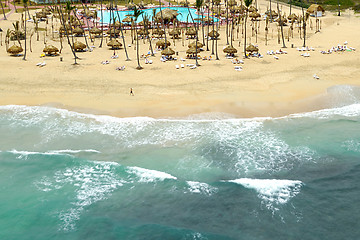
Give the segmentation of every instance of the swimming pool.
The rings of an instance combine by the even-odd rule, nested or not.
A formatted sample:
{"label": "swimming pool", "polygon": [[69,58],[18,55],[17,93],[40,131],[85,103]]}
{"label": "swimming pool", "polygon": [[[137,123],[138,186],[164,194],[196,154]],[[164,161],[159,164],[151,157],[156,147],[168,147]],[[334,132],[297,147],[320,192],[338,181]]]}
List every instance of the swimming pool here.
{"label": "swimming pool", "polygon": [[[186,22],[187,20],[192,23],[192,20],[190,16],[188,8],[184,7],[166,7],[175,10],[177,10],[179,14],[177,17],[178,20],[182,22]],[[117,22],[118,20],[118,16],[119,16],[121,21],[128,16],[125,15],[133,14],[133,10],[127,10],[125,11],[118,11],[119,15],[116,14],[118,13],[115,13],[116,19]],[[154,8],[149,8],[147,9],[142,9],[143,13],[138,19],[137,22],[139,22],[143,20],[143,16],[146,14],[151,19],[153,15],[153,10]],[[109,23],[110,21],[110,11],[103,11],[103,22],[105,23]],[[201,18],[201,16],[196,14],[196,10],[192,8],[189,8],[193,18]],[[101,10],[100,12],[99,10],[97,16],[100,17],[100,21],[98,22],[101,22]],[[157,14],[160,10],[160,9],[159,7],[155,9]],[[215,18],[213,18],[215,22],[219,21]],[[205,13],[204,18],[208,15],[206,14]],[[165,9],[165,7],[160,8],[163,9],[161,10]]]}

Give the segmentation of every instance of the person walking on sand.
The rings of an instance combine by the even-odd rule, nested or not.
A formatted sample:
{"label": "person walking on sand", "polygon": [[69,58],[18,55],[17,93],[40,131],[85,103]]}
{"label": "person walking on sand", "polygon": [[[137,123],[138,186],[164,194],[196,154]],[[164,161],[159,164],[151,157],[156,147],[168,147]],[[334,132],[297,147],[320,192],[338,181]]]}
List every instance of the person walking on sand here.
{"label": "person walking on sand", "polygon": [[133,90],[134,89],[130,88],[130,96],[134,96]]}

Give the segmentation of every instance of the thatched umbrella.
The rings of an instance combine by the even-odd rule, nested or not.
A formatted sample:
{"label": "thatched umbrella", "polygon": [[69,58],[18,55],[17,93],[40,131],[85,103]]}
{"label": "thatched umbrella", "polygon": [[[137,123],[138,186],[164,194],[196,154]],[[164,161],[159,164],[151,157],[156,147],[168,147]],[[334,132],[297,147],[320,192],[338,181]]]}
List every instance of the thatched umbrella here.
{"label": "thatched umbrella", "polygon": [[84,43],[76,41],[73,46],[73,48],[76,52],[83,51],[86,47],[86,45]]}
{"label": "thatched umbrella", "polygon": [[280,16],[276,21],[276,23],[277,21],[280,26],[280,21],[284,27],[285,25],[287,22],[287,21],[286,17]]}
{"label": "thatched umbrella", "polygon": [[116,39],[112,39],[111,41],[107,43],[107,46],[111,47],[112,50],[119,49],[122,47],[122,44],[118,41]]}
{"label": "thatched umbrella", "polygon": [[215,39],[219,37],[221,35],[215,30],[211,30],[213,31],[209,32],[208,36],[212,38],[216,38]]}
{"label": "thatched umbrella", "polygon": [[[162,39],[156,42],[156,46],[162,48],[162,50],[165,46],[165,41],[166,40]],[[170,46],[171,45],[169,41],[167,39],[166,44],[166,46]]]}
{"label": "thatched umbrella", "polygon": [[[59,29],[59,33],[62,34],[64,34],[66,32],[64,27],[62,24]],[[65,26],[68,33],[70,32],[71,28],[71,26],[67,24]]]}
{"label": "thatched umbrella", "polygon": [[165,33],[164,30],[160,29],[155,29],[153,32],[153,34],[155,34],[159,36],[165,35],[163,34]]}
{"label": "thatched umbrella", "polygon": [[249,7],[248,11],[251,12],[256,12],[259,10],[254,6],[253,5]]}
{"label": "thatched umbrella", "polygon": [[292,14],[288,16],[288,20],[291,20],[292,22],[296,20],[298,20],[298,16],[296,14],[292,13]]}
{"label": "thatched umbrella", "polygon": [[40,18],[46,18],[47,16],[48,15],[44,12],[36,12],[36,18],[42,19]]}
{"label": "thatched umbrella", "polygon": [[82,28],[78,27],[76,27],[73,31],[74,34],[78,36],[80,36],[84,34],[84,30]]}
{"label": "thatched umbrella", "polygon": [[182,32],[178,29],[174,29],[170,31],[169,34],[171,36],[173,36],[173,38],[177,38],[181,33]]}
{"label": "thatched umbrella", "polygon": [[195,36],[196,34],[196,30],[192,28],[191,28],[187,30],[185,34],[186,35],[190,36],[191,38]]}
{"label": "thatched umbrella", "polygon": [[118,21],[116,21],[115,24],[112,25],[116,28],[121,28],[119,27],[124,25],[122,24]]}
{"label": "thatched umbrella", "polygon": [[199,47],[197,50],[195,47],[193,47],[189,48],[186,52],[188,54],[195,54],[200,52],[200,51]]}
{"label": "thatched umbrella", "polygon": [[111,30],[111,28],[107,31],[107,35],[108,34],[112,36],[118,36],[120,34],[120,30],[118,29],[116,29],[112,28]]}
{"label": "thatched umbrella", "polygon": [[237,4],[238,3],[234,0],[229,0],[228,2],[228,6],[233,7],[231,6],[236,6]]}
{"label": "thatched umbrella", "polygon": [[161,54],[167,56],[174,55],[175,53],[176,52],[169,47],[165,48],[167,49],[161,51]]}
{"label": "thatched umbrella", "polygon": [[143,36],[146,35],[146,36],[149,35],[149,31],[146,29],[141,29],[137,31],[139,35]]}
{"label": "thatched umbrella", "polygon": [[233,54],[237,53],[237,49],[236,49],[232,46],[231,45],[227,46],[224,50],[223,48],[223,52],[229,54]]}
{"label": "thatched umbrella", "polygon": [[265,13],[269,18],[271,14],[272,18],[274,18],[278,17],[278,13],[276,11],[272,10],[270,15],[270,10],[266,11]]}
{"label": "thatched umbrella", "polygon": [[258,52],[258,48],[253,45],[248,45],[250,46],[246,47],[246,51],[249,52]]}
{"label": "thatched umbrella", "polygon": [[[187,46],[190,48],[194,47],[195,49],[196,47],[196,42],[195,41],[191,43]],[[202,48],[204,46],[201,42],[197,42],[197,48]]]}
{"label": "thatched umbrella", "polygon": [[202,20],[204,21],[202,22],[209,23],[213,22],[213,18],[206,17]]}
{"label": "thatched umbrella", "polygon": [[321,12],[324,13],[325,11],[323,7],[317,4],[311,4],[309,8],[308,8],[306,12],[310,14],[317,12]]}
{"label": "thatched umbrella", "polygon": [[234,7],[235,14],[236,13],[244,13],[246,10],[247,9],[246,6],[242,5]]}
{"label": "thatched umbrella", "polygon": [[167,8],[163,9],[164,10],[158,12],[157,14],[156,12],[155,19],[157,20],[161,20],[161,16],[162,14],[162,19],[165,21],[171,21],[176,18],[179,14],[177,11],[178,10],[173,10],[169,8]]}
{"label": "thatched umbrella", "polygon": [[254,20],[255,20],[260,17],[261,17],[261,14],[257,12],[253,12],[249,14],[249,17],[253,19]]}
{"label": "thatched umbrella", "polygon": [[131,23],[132,21],[132,20],[129,16],[127,17],[122,20],[122,22],[127,23]]}
{"label": "thatched umbrella", "polygon": [[90,32],[92,34],[98,35],[102,33],[103,32],[99,29],[95,27],[91,29]]}
{"label": "thatched umbrella", "polygon": [[6,51],[12,55],[16,55],[23,51],[23,48],[14,44],[14,45],[10,47],[10,48]]}
{"label": "thatched umbrella", "polygon": [[47,45],[43,50],[43,52],[48,54],[50,55],[54,54],[54,55],[58,53],[59,51],[59,49],[52,45]]}

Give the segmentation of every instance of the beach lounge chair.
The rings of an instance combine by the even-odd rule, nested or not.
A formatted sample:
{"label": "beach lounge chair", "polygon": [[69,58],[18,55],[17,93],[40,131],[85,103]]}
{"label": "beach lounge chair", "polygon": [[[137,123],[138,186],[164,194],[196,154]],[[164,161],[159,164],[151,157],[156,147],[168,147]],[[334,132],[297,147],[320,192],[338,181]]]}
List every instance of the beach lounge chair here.
{"label": "beach lounge chair", "polygon": [[312,76],[316,79],[319,79],[319,77],[315,74]]}
{"label": "beach lounge chair", "polygon": [[279,57],[275,56],[274,55],[274,59],[279,60]]}
{"label": "beach lounge chair", "polygon": [[198,67],[195,65],[194,65],[190,67],[190,69],[194,69]]}
{"label": "beach lounge chair", "polygon": [[233,68],[237,71],[242,71],[242,67],[240,66],[236,66]]}
{"label": "beach lounge chair", "polygon": [[184,64],[179,65],[182,67],[180,68],[184,68]]}
{"label": "beach lounge chair", "polygon": [[180,68],[179,65],[174,66],[177,68],[175,69],[179,69]]}

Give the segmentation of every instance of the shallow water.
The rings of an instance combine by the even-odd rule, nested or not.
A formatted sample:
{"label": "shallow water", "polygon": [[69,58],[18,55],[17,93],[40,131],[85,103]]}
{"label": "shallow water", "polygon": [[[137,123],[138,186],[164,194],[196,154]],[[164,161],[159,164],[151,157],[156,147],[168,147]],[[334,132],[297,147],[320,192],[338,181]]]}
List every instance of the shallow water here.
{"label": "shallow water", "polygon": [[358,239],[360,235],[360,208],[358,202],[360,195],[360,103],[347,106],[277,118],[231,119],[184,119],[120,118],[82,114],[65,110],[45,107],[11,106],[0,106],[0,180],[1,184],[0,203],[0,239],[242,239]]}

